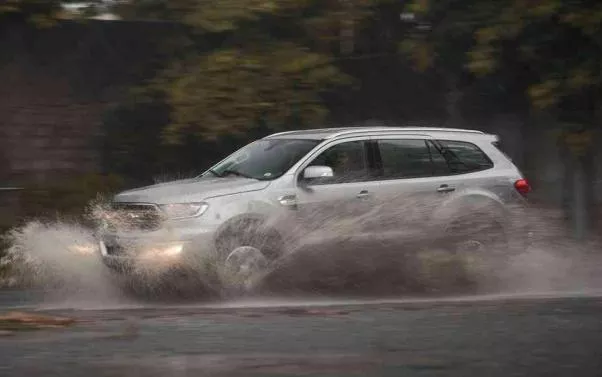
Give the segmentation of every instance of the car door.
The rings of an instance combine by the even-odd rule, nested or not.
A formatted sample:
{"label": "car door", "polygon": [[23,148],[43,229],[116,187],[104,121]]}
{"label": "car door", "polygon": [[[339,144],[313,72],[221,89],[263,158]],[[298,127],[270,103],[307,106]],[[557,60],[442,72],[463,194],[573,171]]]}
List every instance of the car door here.
{"label": "car door", "polygon": [[[302,165],[298,172],[296,196],[297,207],[296,214],[298,222],[305,234],[309,234],[315,237],[315,242],[326,241],[345,241],[361,231],[362,225],[361,217],[371,208],[370,199],[371,190],[369,190],[370,165],[368,149],[368,138],[361,138],[334,142],[326,146],[319,151],[306,163]],[[303,179],[303,170],[309,166],[327,166],[332,168],[334,173],[333,177],[308,180]]]}
{"label": "car door", "polygon": [[374,237],[384,242],[404,242],[408,240],[428,238],[433,236],[429,221],[435,208],[458,188],[458,180],[449,174],[448,163],[433,140],[427,136],[391,135],[375,137],[372,141],[374,157],[376,164],[376,172],[372,188],[373,196],[373,215],[365,225],[365,230],[374,233]]}

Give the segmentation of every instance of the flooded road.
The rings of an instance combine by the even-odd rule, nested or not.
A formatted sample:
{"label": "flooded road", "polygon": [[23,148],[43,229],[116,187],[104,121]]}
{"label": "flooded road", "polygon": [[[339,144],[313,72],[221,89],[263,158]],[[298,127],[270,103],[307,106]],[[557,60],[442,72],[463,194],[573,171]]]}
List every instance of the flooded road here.
{"label": "flooded road", "polygon": [[[414,287],[445,288],[459,276],[475,277],[480,295],[425,299],[425,292],[443,295],[447,290],[406,290],[405,298],[412,292],[424,298],[367,300],[324,297],[301,297],[299,291],[316,293],[320,267],[335,266],[334,273],[319,281],[344,288],[350,280],[357,291],[357,275],[344,276],[340,272],[356,272],[323,256],[294,265],[280,275],[299,278],[286,285],[286,280],[277,280],[276,285],[289,288],[289,294],[256,292],[259,297],[206,303],[190,300],[180,304],[158,300],[146,301],[126,296],[93,253],[74,253],[70,248],[75,241],[85,245],[91,236],[77,228],[34,224],[17,233],[12,242],[10,263],[26,261],[26,277],[41,289],[28,291],[0,289],[0,313],[25,312],[72,318],[76,322],[68,327],[30,331],[0,332],[0,376],[83,376],[90,377],[129,376],[160,377],[179,376],[459,376],[600,376],[602,369],[602,280],[599,273],[602,258],[597,249],[581,251],[563,246],[533,248],[504,264],[481,270],[430,257],[422,264],[410,264],[403,275],[394,267],[392,275],[413,278],[401,283],[418,282]],[[374,258],[358,260],[359,271],[371,270]],[[377,288],[380,294],[393,285],[385,279]],[[304,285],[306,290],[291,290]]]}
{"label": "flooded road", "polygon": [[35,294],[26,295],[22,292],[0,291],[0,311],[25,310],[76,318],[76,324],[69,328],[26,332],[0,337],[0,376],[8,376],[233,376],[402,376],[557,376],[598,376],[602,368],[602,295],[591,293],[555,295],[489,296],[426,300],[339,300],[317,299],[307,300],[255,299],[199,305],[155,305],[133,303],[94,308],[69,304],[35,303]]}

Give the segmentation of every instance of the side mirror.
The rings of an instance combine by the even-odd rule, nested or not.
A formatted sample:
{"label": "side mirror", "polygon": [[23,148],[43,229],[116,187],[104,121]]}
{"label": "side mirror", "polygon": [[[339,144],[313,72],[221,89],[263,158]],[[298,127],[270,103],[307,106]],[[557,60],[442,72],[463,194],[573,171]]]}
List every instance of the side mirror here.
{"label": "side mirror", "polygon": [[323,178],[327,178],[334,177],[334,173],[331,167],[325,166],[309,166],[304,170],[303,174],[303,178],[307,180],[312,179]]}

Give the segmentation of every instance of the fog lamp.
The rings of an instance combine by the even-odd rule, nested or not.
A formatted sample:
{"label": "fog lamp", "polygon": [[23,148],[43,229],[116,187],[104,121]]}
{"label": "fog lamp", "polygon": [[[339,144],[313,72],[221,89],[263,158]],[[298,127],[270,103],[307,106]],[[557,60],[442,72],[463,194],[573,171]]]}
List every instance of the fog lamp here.
{"label": "fog lamp", "polygon": [[150,248],[146,250],[145,255],[149,256],[162,257],[160,256],[174,257],[180,255],[183,250],[184,245],[180,244],[174,244],[174,245],[155,247]]}

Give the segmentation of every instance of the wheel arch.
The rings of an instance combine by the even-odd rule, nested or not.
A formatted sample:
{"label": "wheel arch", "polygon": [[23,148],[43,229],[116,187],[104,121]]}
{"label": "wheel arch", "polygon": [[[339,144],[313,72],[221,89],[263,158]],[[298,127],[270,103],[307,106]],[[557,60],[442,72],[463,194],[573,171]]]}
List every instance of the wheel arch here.
{"label": "wheel arch", "polygon": [[479,190],[472,190],[462,193],[462,195],[451,198],[440,205],[436,210],[433,217],[435,224],[440,230],[447,231],[451,225],[466,219],[473,219],[477,216],[481,216],[482,221],[498,222],[505,230],[508,226],[509,210],[499,197],[492,193]]}
{"label": "wheel arch", "polygon": [[241,214],[234,216],[223,223],[216,231],[213,240],[213,244],[217,252],[221,252],[221,242],[225,241],[234,234],[236,234],[236,229],[242,226],[246,222],[254,222],[258,225],[252,225],[260,227],[262,232],[269,233],[273,236],[278,237],[278,242],[283,243],[284,239],[282,232],[271,223],[269,216],[261,213],[248,213],[244,214]]}

